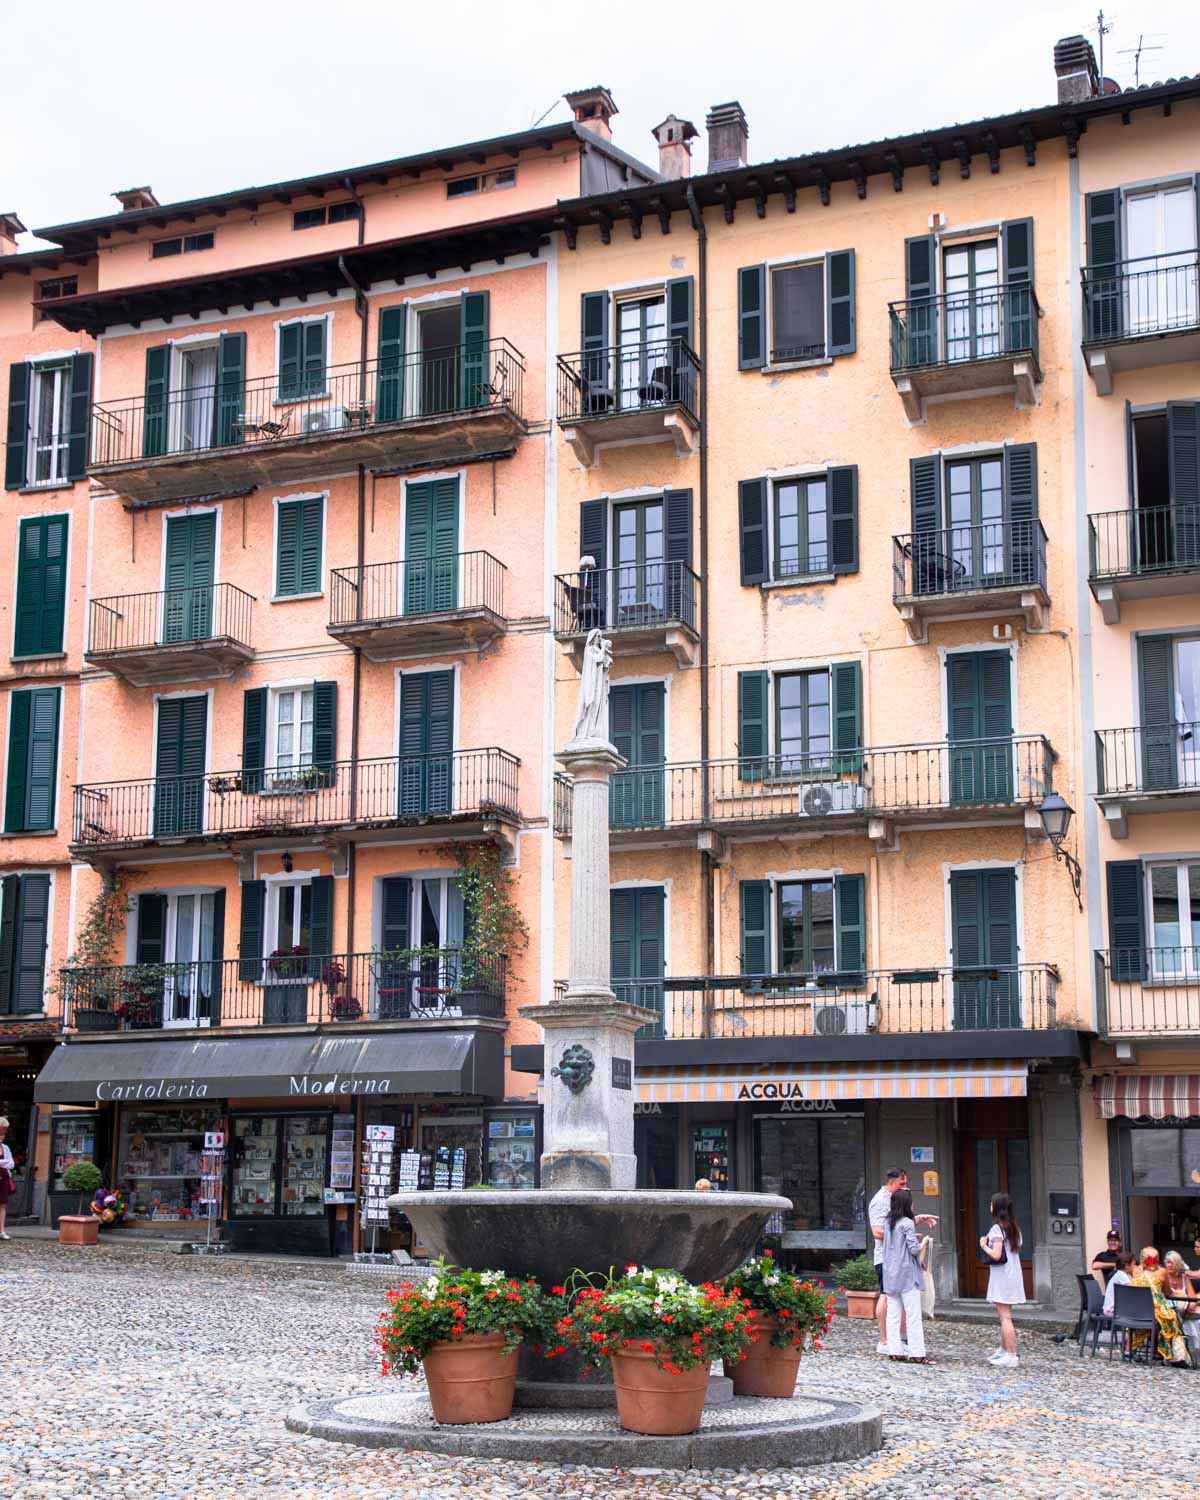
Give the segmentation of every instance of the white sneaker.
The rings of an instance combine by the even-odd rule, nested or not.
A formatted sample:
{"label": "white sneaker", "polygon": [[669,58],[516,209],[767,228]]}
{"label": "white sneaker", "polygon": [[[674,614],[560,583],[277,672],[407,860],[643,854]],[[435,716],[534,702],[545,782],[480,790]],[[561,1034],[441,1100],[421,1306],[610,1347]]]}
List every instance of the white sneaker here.
{"label": "white sneaker", "polygon": [[6,1241],[10,1240],[10,1236],[5,1232],[0,1231],[0,1240]]}
{"label": "white sneaker", "polygon": [[888,1346],[886,1342],[879,1342],[877,1345],[877,1354],[882,1355],[888,1355]]}
{"label": "white sneaker", "polygon": [[1015,1368],[1019,1366],[1019,1357],[1014,1353],[1009,1353],[1005,1351],[1001,1351],[999,1355],[989,1362],[996,1368]]}

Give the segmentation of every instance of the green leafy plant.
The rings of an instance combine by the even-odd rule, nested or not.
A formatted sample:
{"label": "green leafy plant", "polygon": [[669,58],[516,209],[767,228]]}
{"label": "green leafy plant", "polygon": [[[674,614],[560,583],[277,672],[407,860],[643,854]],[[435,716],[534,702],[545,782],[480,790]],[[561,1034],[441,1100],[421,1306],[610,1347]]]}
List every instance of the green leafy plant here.
{"label": "green leafy plant", "polygon": [[833,1319],[834,1297],[779,1267],[769,1250],[762,1256],[751,1260],[718,1283],[725,1292],[738,1295],[761,1316],[777,1320],[778,1325],[770,1340],[774,1347],[801,1347],[811,1335],[813,1348],[820,1350],[822,1338]]}
{"label": "green leafy plant", "polygon": [[[55,985],[57,998],[65,1013],[68,1000],[102,1010],[112,1010],[123,996],[123,987],[129,973],[115,970],[111,964],[112,952],[122,933],[129,905],[123,877],[118,875],[103,877],[99,890],[88,904],[79,927],[74,949],[65,967],[58,972]],[[78,974],[78,970],[101,971]]]}
{"label": "green leafy plant", "polygon": [[529,939],[528,927],[516,902],[516,883],[512,870],[505,866],[500,848],[490,841],[464,846],[449,846],[443,851],[459,862],[457,884],[463,900],[465,937],[462,949],[460,988],[494,989],[497,983],[498,961],[526,947]]}
{"label": "green leafy plant", "polygon": [[103,1175],[91,1160],[82,1160],[69,1165],[62,1174],[63,1185],[66,1190],[78,1194],[77,1214],[82,1214],[84,1197],[92,1196],[103,1182]]}
{"label": "green leafy plant", "polygon": [[568,1293],[569,1307],[556,1324],[558,1343],[547,1351],[550,1358],[574,1346],[591,1364],[600,1365],[613,1354],[632,1349],[654,1354],[657,1367],[673,1374],[717,1358],[736,1360],[744,1358],[747,1345],[759,1336],[753,1332],[749,1306],[739,1292],[727,1292],[713,1282],[696,1285],[674,1272],[630,1265],[620,1277],[611,1275],[598,1286],[585,1278]]}
{"label": "green leafy plant", "polygon": [[448,1265],[443,1258],[438,1260],[433,1274],[424,1283],[401,1282],[396,1290],[387,1292],[388,1307],[379,1317],[376,1340],[381,1352],[380,1367],[383,1374],[402,1371],[416,1373],[425,1354],[435,1343],[460,1340],[470,1334],[503,1333],[505,1353],[512,1350],[528,1337],[541,1337],[547,1325],[544,1295],[535,1280],[518,1281],[497,1270],[476,1271]]}
{"label": "green leafy plant", "polygon": [[846,1290],[878,1292],[879,1283],[873,1260],[865,1251],[832,1268],[833,1273],[838,1277],[841,1287]]}

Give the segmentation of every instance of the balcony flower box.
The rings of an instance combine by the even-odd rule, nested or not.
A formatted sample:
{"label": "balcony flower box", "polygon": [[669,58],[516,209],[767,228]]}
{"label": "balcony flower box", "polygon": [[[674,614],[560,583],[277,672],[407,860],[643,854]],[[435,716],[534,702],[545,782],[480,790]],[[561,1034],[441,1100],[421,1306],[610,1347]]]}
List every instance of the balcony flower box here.
{"label": "balcony flower box", "polygon": [[104,1007],[94,1006],[77,1006],[73,1007],[72,1016],[75,1030],[79,1032],[114,1032],[119,1030],[120,1019],[115,1012]]}

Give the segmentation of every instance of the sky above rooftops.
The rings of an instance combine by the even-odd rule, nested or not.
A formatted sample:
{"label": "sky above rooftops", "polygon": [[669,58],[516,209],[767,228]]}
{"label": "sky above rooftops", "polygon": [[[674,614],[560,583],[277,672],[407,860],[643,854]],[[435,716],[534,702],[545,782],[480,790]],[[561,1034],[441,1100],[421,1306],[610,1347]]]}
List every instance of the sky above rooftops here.
{"label": "sky above rooftops", "polygon": [[[197,6],[164,6],[160,0],[66,0],[46,9],[13,0],[1,24],[0,211],[15,211],[26,225],[64,223],[116,211],[113,189],[148,182],[163,203],[397,157],[567,119],[563,91],[603,82],[617,101],[615,144],[654,166],[658,155],[649,130],[671,111],[697,124],[693,170],[705,169],[704,115],[713,104],[738,99],[749,120],[751,162],[835,147],[1052,103],[1056,94],[1051,51],[1058,38],[1081,32],[1095,43],[1096,12],[1088,5],[1012,0],[995,19],[963,0],[921,10],[873,1],[825,9],[790,0],[691,0],[686,6],[647,6],[644,0],[611,0],[591,9],[444,0],[433,8],[387,0],[205,0]],[[1200,72],[1200,7],[1193,0],[1117,1],[1105,45],[1105,72],[1123,86],[1134,84],[1134,49],[1142,36],[1141,82]]]}

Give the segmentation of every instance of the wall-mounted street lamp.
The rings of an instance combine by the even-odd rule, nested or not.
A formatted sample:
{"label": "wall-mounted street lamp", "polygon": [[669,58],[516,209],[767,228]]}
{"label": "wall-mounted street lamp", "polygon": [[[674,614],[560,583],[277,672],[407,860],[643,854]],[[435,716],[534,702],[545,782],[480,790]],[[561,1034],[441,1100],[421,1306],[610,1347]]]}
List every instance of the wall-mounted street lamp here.
{"label": "wall-mounted street lamp", "polygon": [[291,853],[287,851],[283,851],[281,855],[281,862],[284,872],[290,874],[293,869],[293,859]]}
{"label": "wall-mounted street lamp", "polygon": [[1039,806],[1039,815],[1044,833],[1051,843],[1056,861],[1064,863],[1070,875],[1079,911],[1083,910],[1081,896],[1081,866],[1072,854],[1062,847],[1070,825],[1074,810],[1059,793],[1051,792]]}

